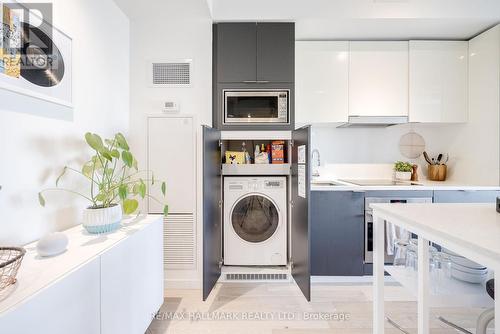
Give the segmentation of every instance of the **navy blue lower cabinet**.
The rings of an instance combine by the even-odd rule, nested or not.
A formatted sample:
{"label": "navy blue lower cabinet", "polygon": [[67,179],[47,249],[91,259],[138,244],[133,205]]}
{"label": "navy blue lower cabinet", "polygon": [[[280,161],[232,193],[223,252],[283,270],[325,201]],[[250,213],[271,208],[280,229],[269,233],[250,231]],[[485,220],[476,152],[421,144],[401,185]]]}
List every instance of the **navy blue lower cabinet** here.
{"label": "navy blue lower cabinet", "polygon": [[311,239],[311,275],[318,276],[362,276],[364,272],[363,268],[364,256],[364,193],[348,191],[311,191]]}
{"label": "navy blue lower cabinet", "polygon": [[434,203],[496,203],[496,197],[500,195],[500,191],[484,190],[479,190],[475,191],[471,190],[444,190],[440,191],[434,191]]}

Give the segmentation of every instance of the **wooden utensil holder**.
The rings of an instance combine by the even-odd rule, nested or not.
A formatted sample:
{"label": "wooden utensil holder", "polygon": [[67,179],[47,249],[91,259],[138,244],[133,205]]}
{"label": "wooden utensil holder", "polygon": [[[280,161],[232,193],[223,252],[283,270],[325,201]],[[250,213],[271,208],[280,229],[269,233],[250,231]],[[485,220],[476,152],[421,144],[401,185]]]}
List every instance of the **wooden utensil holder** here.
{"label": "wooden utensil holder", "polygon": [[429,165],[428,168],[428,179],[432,181],[444,181],[446,180],[447,172],[447,165]]}

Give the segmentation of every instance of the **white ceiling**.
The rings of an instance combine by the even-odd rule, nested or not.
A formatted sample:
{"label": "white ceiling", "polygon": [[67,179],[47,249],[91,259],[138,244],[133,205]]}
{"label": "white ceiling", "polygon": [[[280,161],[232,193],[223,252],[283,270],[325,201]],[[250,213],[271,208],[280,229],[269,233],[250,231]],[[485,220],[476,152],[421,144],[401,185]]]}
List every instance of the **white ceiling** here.
{"label": "white ceiling", "polygon": [[296,21],[296,36],[297,40],[316,39],[401,39],[422,38],[467,39],[497,23],[500,23],[500,0],[250,0],[207,0],[214,21]]}
{"label": "white ceiling", "polygon": [[331,39],[468,39],[500,22],[500,0],[150,0],[146,3],[135,0],[115,0],[119,7],[133,20],[175,20],[212,18],[215,22],[228,21],[296,21],[296,40]]}

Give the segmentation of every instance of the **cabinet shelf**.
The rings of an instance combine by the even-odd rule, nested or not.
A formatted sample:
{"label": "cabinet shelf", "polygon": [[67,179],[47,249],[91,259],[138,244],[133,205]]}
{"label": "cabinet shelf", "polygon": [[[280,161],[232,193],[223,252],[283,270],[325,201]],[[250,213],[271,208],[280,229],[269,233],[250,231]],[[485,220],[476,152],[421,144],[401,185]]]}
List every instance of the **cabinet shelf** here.
{"label": "cabinet shelf", "polygon": [[222,175],[290,175],[290,164],[222,164]]}
{"label": "cabinet shelf", "polygon": [[[441,285],[437,291],[430,290],[430,301],[431,307],[455,307],[459,306],[472,307],[493,307],[494,302],[486,292],[485,287],[481,284],[472,284],[452,278],[446,279],[446,283]],[[385,266],[384,269],[388,273],[405,288],[408,289],[416,298],[418,289],[417,276],[417,272],[410,269],[392,266]]]}

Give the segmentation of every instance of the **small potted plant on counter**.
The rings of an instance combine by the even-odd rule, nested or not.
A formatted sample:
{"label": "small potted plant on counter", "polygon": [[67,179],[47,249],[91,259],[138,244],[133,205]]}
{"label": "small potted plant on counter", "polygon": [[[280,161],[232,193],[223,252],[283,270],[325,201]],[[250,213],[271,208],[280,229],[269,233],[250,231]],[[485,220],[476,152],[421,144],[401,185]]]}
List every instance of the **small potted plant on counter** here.
{"label": "small potted plant on counter", "polygon": [[[155,180],[154,175],[150,172],[151,178],[141,178],[141,174],[147,176],[148,171],[138,169],[138,162],[134,157],[124,136],[120,132],[111,139],[107,139],[103,141],[99,135],[91,133],[85,133],[85,141],[95,153],[90,160],[83,164],[80,170],[65,166],[55,183],[57,187],[43,190],[38,195],[39,203],[45,207],[44,193],[49,191],[62,190],[87,199],[90,205],[83,211],[83,226],[90,233],[103,233],[113,231],[119,227],[124,213],[128,215],[133,213],[138,209],[139,203],[136,198],[143,198],[148,197],[156,201],[161,202],[147,193],[147,185],[160,187],[162,194],[166,196],[166,184],[162,181]],[[68,172],[72,172],[80,175],[89,181],[89,189],[88,193],[58,187],[60,180]],[[168,215],[168,206],[164,205],[164,214]]]}
{"label": "small potted plant on counter", "polygon": [[402,161],[397,161],[394,166],[395,174],[395,178],[398,180],[406,181],[410,181],[411,179],[412,171],[413,167],[411,163]]}

